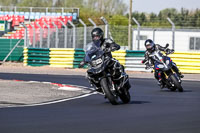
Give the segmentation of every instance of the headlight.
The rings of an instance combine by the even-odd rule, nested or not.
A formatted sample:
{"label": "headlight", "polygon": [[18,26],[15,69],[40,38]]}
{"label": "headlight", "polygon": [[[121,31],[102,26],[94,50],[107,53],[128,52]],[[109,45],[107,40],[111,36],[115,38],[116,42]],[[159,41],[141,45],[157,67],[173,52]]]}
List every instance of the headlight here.
{"label": "headlight", "polygon": [[164,65],[160,64],[156,66],[159,68],[164,68]]}

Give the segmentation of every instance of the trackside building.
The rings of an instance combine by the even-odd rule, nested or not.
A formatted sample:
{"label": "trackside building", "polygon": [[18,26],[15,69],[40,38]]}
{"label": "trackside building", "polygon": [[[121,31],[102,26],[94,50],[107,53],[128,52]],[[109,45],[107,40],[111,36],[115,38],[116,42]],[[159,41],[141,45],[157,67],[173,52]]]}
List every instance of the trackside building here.
{"label": "trackside building", "polygon": [[191,52],[195,51],[196,52],[200,52],[200,32],[199,28],[198,30],[192,29],[194,30],[188,29],[176,29],[173,34],[172,29],[140,29],[139,33],[137,29],[134,29],[132,33],[132,46],[133,50],[145,50],[144,43],[146,39],[152,39],[157,44],[161,44],[159,45],[165,46],[166,43],[168,43],[171,45],[168,47],[172,48],[172,45],[174,41],[174,45],[175,51],[186,51]]}

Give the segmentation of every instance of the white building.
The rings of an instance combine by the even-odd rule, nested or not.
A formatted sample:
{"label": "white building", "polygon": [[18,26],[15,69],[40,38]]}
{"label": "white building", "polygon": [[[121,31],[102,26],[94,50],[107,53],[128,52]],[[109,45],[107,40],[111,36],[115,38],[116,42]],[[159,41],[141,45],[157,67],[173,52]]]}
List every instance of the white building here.
{"label": "white building", "polygon": [[[171,29],[140,29],[140,33],[139,31],[140,37],[140,41],[138,41],[138,30],[136,29],[133,30],[132,38],[133,38],[132,42],[132,46],[133,50],[145,50],[144,45],[145,40],[148,39],[152,39],[157,44],[161,44],[159,45],[165,46],[166,43],[168,43],[171,45],[168,47],[173,48],[172,43],[173,37],[173,33]],[[195,51],[200,52],[200,30],[188,29],[176,29],[174,33],[174,43],[175,51]]]}

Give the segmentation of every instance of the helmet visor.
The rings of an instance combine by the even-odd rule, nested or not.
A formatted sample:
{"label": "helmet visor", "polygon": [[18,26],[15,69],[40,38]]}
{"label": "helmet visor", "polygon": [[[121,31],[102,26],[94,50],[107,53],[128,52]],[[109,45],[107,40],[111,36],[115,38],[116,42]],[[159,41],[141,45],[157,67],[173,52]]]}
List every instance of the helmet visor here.
{"label": "helmet visor", "polygon": [[93,35],[92,37],[94,42],[95,41],[100,40],[101,37],[98,35]]}
{"label": "helmet visor", "polygon": [[146,45],[146,49],[151,52],[152,52],[154,48],[154,44],[152,43]]}
{"label": "helmet visor", "polygon": [[153,44],[147,44],[146,47],[148,49],[152,49],[153,48]]}

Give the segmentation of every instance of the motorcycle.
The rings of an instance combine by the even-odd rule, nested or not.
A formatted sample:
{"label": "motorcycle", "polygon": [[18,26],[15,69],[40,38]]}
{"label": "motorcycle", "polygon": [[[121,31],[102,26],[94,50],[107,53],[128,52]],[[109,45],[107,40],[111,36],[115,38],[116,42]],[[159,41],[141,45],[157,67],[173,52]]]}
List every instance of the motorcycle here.
{"label": "motorcycle", "polygon": [[[183,92],[183,89],[181,84],[182,82],[180,75],[173,70],[173,65],[177,65],[173,62],[172,62],[171,58],[166,55],[173,54],[174,52],[174,50],[173,50],[169,52],[165,52],[166,56],[164,56],[164,55],[159,52],[161,51],[154,51],[150,56],[154,61],[154,69],[159,70],[157,71],[162,71],[161,75],[162,79],[163,84],[164,82],[164,87],[165,87],[171,90],[172,91],[176,91],[177,88],[179,92]],[[167,48],[169,45],[170,44],[166,44],[165,48]],[[149,67],[153,69],[153,67],[151,66]]]}
{"label": "motorcycle", "polygon": [[90,50],[86,51],[85,62],[88,64],[89,68],[87,71],[87,77],[91,85],[92,86],[99,92],[105,96],[105,98],[107,98],[112,105],[116,105],[119,104],[119,99],[118,101],[119,97],[123,103],[129,103],[131,98],[130,96],[129,89],[130,88],[129,79],[127,74],[123,73],[120,78],[121,78],[120,83],[113,78],[110,72],[110,70],[108,66],[110,62],[113,58],[110,57],[105,55],[105,53],[101,48],[93,47]]}

